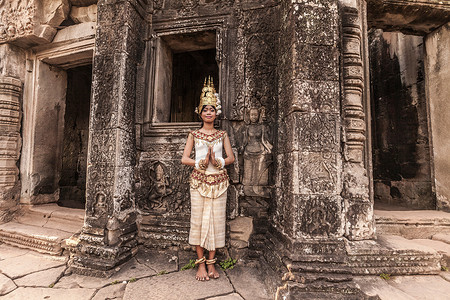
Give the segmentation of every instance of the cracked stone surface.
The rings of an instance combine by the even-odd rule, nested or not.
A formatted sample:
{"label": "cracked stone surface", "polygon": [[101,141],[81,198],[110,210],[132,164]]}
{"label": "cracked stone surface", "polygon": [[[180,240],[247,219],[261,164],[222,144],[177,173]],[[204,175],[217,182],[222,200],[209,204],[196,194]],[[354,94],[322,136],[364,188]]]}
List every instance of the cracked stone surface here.
{"label": "cracked stone surface", "polygon": [[234,287],[239,294],[246,299],[254,299],[256,300],[269,299],[271,298],[267,292],[263,283],[256,277],[251,274],[258,274],[258,270],[255,268],[244,266],[237,265],[233,269],[225,270],[228,276],[233,284]]}
{"label": "cracked stone surface", "polygon": [[2,274],[0,274],[0,296],[4,295],[12,291],[17,287],[11,279],[6,276]]}
{"label": "cracked stone surface", "polygon": [[62,266],[30,274],[15,280],[16,284],[21,287],[47,287],[50,285],[55,283],[63,274],[67,266],[64,265]]}
{"label": "cracked stone surface", "polygon": [[54,257],[37,253],[37,252],[30,251],[22,255],[14,257],[0,261],[0,269],[1,273],[5,274],[9,277],[13,279],[17,278],[39,271],[56,267],[62,266],[66,264],[67,258],[63,257]]}
{"label": "cracked stone surface", "polygon": [[159,299],[180,299],[180,295],[183,295],[184,299],[197,299],[204,298],[231,293],[233,292],[233,287],[224,273],[220,271],[220,278],[216,280],[211,280],[202,282],[194,280],[196,270],[191,269],[191,270],[176,272],[160,276],[156,276],[143,279],[127,285],[123,299]]}
{"label": "cracked stone surface", "polygon": [[136,256],[137,263],[138,262],[145,265],[153,270],[157,273],[162,271],[171,272],[179,270],[177,264],[178,262],[178,256],[176,251],[167,250],[167,251],[152,249],[148,249],[142,248]]}
{"label": "cracked stone surface", "polygon": [[[180,271],[180,268],[196,255],[193,251],[159,250],[142,248],[135,257],[128,262],[117,268],[117,272],[109,278],[100,278],[84,276],[68,272],[66,258],[47,255],[6,245],[0,243],[0,293],[1,299],[88,299],[92,300],[107,299],[203,299],[226,300],[266,300],[274,298],[266,290],[261,277],[261,273],[255,265],[245,264],[237,264],[234,269],[220,270],[220,279],[201,282],[194,280],[196,269]],[[354,278],[354,282],[368,295],[378,295],[382,299],[447,299],[450,292],[450,272],[443,272],[438,275],[408,276],[394,276],[389,280],[384,280],[377,276],[360,276]],[[219,260],[225,259],[219,254]]]}
{"label": "cracked stone surface", "polygon": [[122,299],[125,291],[126,285],[127,284],[120,283],[119,284],[111,285],[105,287],[99,290],[92,299],[93,300],[116,299]]}
{"label": "cracked stone surface", "polygon": [[239,294],[235,293],[232,293],[232,294],[220,296],[208,298],[206,299],[213,300],[242,300],[245,298],[242,298]]}
{"label": "cracked stone surface", "polygon": [[2,300],[6,300],[13,299],[15,300],[20,299],[53,299],[76,300],[90,300],[96,289],[84,289],[80,288],[76,289],[67,289],[43,288],[38,288],[20,287],[5,296],[3,296]]}
{"label": "cracked stone surface", "polygon": [[23,249],[15,247],[12,247],[8,245],[4,244],[0,244],[0,261],[10,258],[17,257],[25,254],[31,252],[31,250],[27,249]]}

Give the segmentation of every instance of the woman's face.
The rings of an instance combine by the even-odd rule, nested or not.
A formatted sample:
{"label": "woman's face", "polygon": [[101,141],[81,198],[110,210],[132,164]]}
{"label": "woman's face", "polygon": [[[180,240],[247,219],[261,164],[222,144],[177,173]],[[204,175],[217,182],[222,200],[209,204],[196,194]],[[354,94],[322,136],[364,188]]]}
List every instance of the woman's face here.
{"label": "woman's face", "polygon": [[202,120],[207,123],[212,122],[215,120],[216,116],[216,111],[214,107],[210,105],[206,105],[202,110],[201,115]]}

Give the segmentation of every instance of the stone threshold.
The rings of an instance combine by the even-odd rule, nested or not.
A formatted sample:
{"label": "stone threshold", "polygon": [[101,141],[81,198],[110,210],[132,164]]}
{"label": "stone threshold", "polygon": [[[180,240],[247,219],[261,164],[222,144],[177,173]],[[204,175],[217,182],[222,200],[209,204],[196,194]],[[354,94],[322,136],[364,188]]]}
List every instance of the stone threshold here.
{"label": "stone threshold", "polygon": [[387,210],[375,209],[374,211],[377,234],[390,235],[397,235],[402,236],[408,239],[433,239],[434,236],[439,235],[446,235],[450,236],[450,213],[432,210],[416,210],[412,211],[400,210]]}
{"label": "stone threshold", "polygon": [[60,207],[56,204],[44,204],[40,205],[26,206],[22,207],[20,215],[11,222],[0,224],[0,242],[22,248],[26,248],[43,253],[54,255],[62,255],[63,251],[66,246],[66,239],[69,239],[80,231],[84,221],[84,210]]}

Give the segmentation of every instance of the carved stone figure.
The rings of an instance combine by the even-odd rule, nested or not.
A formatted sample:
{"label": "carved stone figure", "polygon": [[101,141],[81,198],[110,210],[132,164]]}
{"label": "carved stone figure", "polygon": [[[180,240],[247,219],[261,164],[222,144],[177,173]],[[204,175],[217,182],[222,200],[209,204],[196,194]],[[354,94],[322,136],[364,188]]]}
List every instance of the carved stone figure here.
{"label": "carved stone figure", "polygon": [[169,188],[169,184],[170,185],[168,176],[166,176],[162,165],[158,162],[155,169],[155,176],[150,175],[149,177],[152,182],[152,187],[149,195],[148,202],[151,209],[161,209],[168,210],[168,203],[163,198],[171,194],[172,194],[172,189]]}
{"label": "carved stone figure", "polygon": [[101,215],[105,211],[106,207],[106,195],[102,192],[98,192],[96,196],[96,202],[94,208],[94,215],[97,216]]}
{"label": "carved stone figure", "polygon": [[248,124],[244,131],[244,142],[242,148],[244,156],[244,165],[243,184],[249,186],[268,186],[268,176],[269,166],[272,161],[272,145],[268,140],[268,131],[266,127],[262,122],[264,114],[264,108],[259,109],[257,108],[250,108],[248,111]]}

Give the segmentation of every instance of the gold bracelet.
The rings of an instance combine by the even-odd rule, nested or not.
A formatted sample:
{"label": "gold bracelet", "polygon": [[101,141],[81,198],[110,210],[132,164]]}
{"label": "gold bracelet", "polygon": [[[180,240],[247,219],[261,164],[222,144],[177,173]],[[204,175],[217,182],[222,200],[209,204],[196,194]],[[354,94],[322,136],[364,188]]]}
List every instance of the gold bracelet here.
{"label": "gold bracelet", "polygon": [[204,161],[203,159],[199,161],[199,167],[201,170],[205,170],[207,167],[205,163],[205,159]]}
{"label": "gold bracelet", "polygon": [[219,169],[223,169],[221,168],[223,167],[221,162],[218,160],[216,160],[216,162],[215,167]]}

